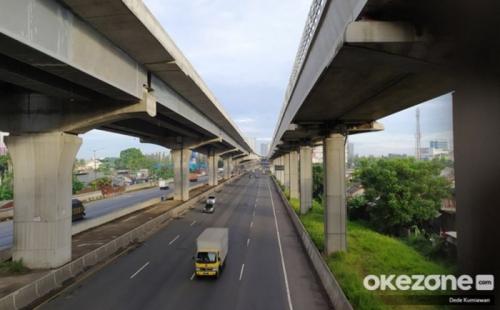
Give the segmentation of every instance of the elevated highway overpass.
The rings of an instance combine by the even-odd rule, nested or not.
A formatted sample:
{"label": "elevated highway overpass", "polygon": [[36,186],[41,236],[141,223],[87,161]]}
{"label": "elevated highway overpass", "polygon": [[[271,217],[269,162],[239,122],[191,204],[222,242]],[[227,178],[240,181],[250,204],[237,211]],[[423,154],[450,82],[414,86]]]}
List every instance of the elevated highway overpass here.
{"label": "elevated highway overpass", "polygon": [[[498,29],[498,20],[492,12],[498,12],[498,3],[487,2],[490,6],[464,1],[443,1],[438,4],[432,1],[336,0],[315,0],[312,5],[268,156],[274,161],[275,175],[290,191],[291,198],[300,198],[302,213],[308,212],[312,199],[312,146],[322,144],[324,152],[325,230],[325,249],[328,254],[346,250],[345,141],[349,134],[382,130],[384,125],[377,123],[377,119],[453,91],[453,120],[457,210],[458,254],[461,271],[473,274],[498,272],[499,253],[488,245],[490,236],[495,234],[498,217],[485,195],[492,192],[492,171],[500,171],[496,158],[500,155],[499,146],[486,142],[498,140],[500,109],[500,100],[497,58],[487,56],[498,53],[500,41],[492,29]],[[491,270],[491,266],[497,266],[497,270]]]}
{"label": "elevated highway overpass", "polygon": [[28,1],[1,1],[0,6],[0,130],[11,133],[6,141],[14,164],[14,198],[16,209],[14,220],[14,259],[22,259],[29,268],[43,268],[60,266],[70,259],[71,195],[71,173],[74,160],[81,143],[78,135],[95,128],[137,137],[143,142],[154,143],[171,149],[174,162],[175,199],[188,200],[188,163],[192,149],[208,155],[210,185],[217,185],[217,163],[220,155],[225,159],[226,178],[231,174],[232,156],[249,156],[254,153],[236,126],[185,57],[144,4],[140,0],[77,1],[32,0]]}

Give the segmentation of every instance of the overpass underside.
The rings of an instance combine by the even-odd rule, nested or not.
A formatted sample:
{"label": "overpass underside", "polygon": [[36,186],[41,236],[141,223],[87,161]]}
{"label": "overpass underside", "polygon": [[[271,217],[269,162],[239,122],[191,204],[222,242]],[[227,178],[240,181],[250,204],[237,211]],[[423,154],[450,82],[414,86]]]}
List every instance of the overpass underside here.
{"label": "overpass underside", "polygon": [[14,166],[14,236],[13,259],[22,259],[29,268],[50,268],[65,264],[71,255],[71,177],[74,160],[82,141],[78,135],[93,129],[100,129],[140,138],[142,142],[157,144],[171,149],[174,161],[175,199],[188,200],[189,159],[192,150],[204,153],[209,157],[209,185],[217,185],[217,163],[221,154],[228,164],[226,176],[230,177],[230,157],[253,152],[245,140],[198,75],[142,2],[114,0],[100,2],[90,1],[68,1],[30,0],[25,1],[5,1],[0,4],[0,129],[11,134],[6,140]]}
{"label": "overpass underside", "polygon": [[[324,153],[325,251],[329,253],[346,250],[345,158],[345,138],[351,134],[381,130],[382,126],[376,120],[415,105],[448,93],[453,93],[453,121],[457,211],[458,255],[461,272],[474,274],[491,273],[500,274],[497,263],[500,259],[498,252],[488,245],[489,236],[498,236],[495,229],[499,219],[489,200],[496,199],[493,177],[498,177],[500,149],[498,143],[487,143],[498,140],[500,130],[500,64],[497,56],[500,51],[500,40],[498,34],[498,3],[489,2],[482,4],[464,1],[395,1],[360,0],[356,1],[314,1],[310,15],[311,20],[304,32],[304,51],[299,50],[296,67],[292,75],[283,110],[275,133],[271,154],[276,169],[275,176],[293,193],[298,171],[301,212],[308,212],[312,194],[310,146],[323,144]],[[294,159],[298,151],[300,155],[298,165]]]}

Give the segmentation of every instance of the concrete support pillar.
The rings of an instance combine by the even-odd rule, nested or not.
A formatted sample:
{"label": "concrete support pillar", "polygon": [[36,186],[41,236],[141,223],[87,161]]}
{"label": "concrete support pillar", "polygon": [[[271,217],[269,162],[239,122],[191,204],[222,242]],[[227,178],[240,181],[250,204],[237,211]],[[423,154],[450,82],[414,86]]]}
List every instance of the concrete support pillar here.
{"label": "concrete support pillar", "polygon": [[174,175],[174,200],[187,201],[189,198],[189,162],[191,155],[191,150],[187,148],[179,148],[177,149],[172,149],[171,151],[173,163]]}
{"label": "concrete support pillar", "polygon": [[[277,178],[280,184],[283,185],[284,181],[284,180],[283,176],[284,172],[283,170],[278,170],[277,173]],[[283,156],[279,156],[277,160],[278,165],[281,166],[283,165]]]}
{"label": "concrete support pillar", "polygon": [[215,150],[211,149],[207,157],[208,161],[208,182],[209,186],[216,186],[218,183],[218,161],[219,157],[216,153]]}
{"label": "concrete support pillar", "polygon": [[224,164],[224,179],[229,179],[231,177],[230,162],[230,157],[228,157],[223,160]]}
{"label": "concrete support pillar", "polygon": [[284,178],[283,182],[285,189],[290,189],[290,155],[291,154],[287,153],[283,155],[284,173]]}
{"label": "concrete support pillar", "polygon": [[308,212],[312,206],[313,177],[312,174],[312,147],[308,146],[301,146],[300,149],[300,198],[300,210],[302,215]]}
{"label": "concrete support pillar", "polygon": [[[498,243],[500,215],[498,207],[498,200],[500,172],[500,146],[498,138],[500,131],[500,89],[498,85],[498,80],[469,76],[470,80],[462,81],[461,85],[453,94],[453,135],[454,139],[456,214],[457,242],[459,274],[492,274],[496,277],[495,282],[500,276],[500,253],[498,249]],[[496,298],[500,298],[500,290],[496,289],[494,294]]]}
{"label": "concrete support pillar", "polygon": [[293,151],[289,153],[289,157],[290,177],[289,175],[290,183],[290,198],[293,198],[298,199],[299,197],[299,162],[298,153],[297,151]]}
{"label": "concrete support pillar", "polygon": [[324,187],[324,208],[325,252],[329,254],[340,251],[345,251],[347,247],[346,243],[346,217],[345,180],[345,137],[340,134],[332,134],[324,139],[323,146]]}
{"label": "concrete support pillar", "polygon": [[14,242],[12,255],[14,260],[22,260],[28,268],[53,268],[58,267],[70,261],[71,257],[71,241],[72,209],[71,205],[72,193],[72,169],[76,154],[81,144],[82,139],[74,135],[59,132],[38,134],[12,135],[6,138],[6,143],[12,158],[14,169]]}

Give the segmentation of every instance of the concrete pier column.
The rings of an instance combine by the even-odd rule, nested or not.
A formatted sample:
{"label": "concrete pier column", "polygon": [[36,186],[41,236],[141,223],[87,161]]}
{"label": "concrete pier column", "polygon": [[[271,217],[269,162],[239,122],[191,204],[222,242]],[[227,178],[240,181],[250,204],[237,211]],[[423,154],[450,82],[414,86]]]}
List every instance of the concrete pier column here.
{"label": "concrete pier column", "polygon": [[346,217],[345,180],[345,136],[335,133],[328,136],[324,139],[323,146],[324,188],[324,209],[325,215],[324,219],[325,241],[325,249],[327,255],[339,251],[345,251],[347,247],[346,243]]}
{"label": "concrete pier column", "polygon": [[224,179],[229,179],[231,177],[230,162],[230,157],[226,157],[228,158],[223,159],[224,165]]}
{"label": "concrete pier column", "polygon": [[[283,185],[284,181],[284,180],[283,176],[284,172],[283,170],[277,170],[277,178],[280,184]],[[283,156],[279,156],[277,160],[278,166],[283,166]]]}
{"label": "concrete pier column", "polygon": [[172,149],[171,151],[173,163],[174,177],[174,200],[187,201],[189,198],[189,162],[191,154],[191,150],[187,148],[178,148],[176,149]]}
{"label": "concrete pier column", "polygon": [[72,191],[72,169],[76,154],[80,147],[82,139],[77,136],[60,132],[51,133],[19,135],[12,135],[6,138],[6,143],[12,158],[14,169],[14,229],[13,260],[22,260],[25,265],[30,268],[53,268],[58,267],[70,261],[71,257]]}
{"label": "concrete pier column", "polygon": [[[500,214],[498,207],[498,200],[500,173],[500,146],[498,136],[500,132],[500,91],[498,80],[487,78],[481,79],[471,75],[468,80],[462,81],[461,85],[453,94],[453,123],[456,211],[457,247],[459,274],[495,274],[495,282],[500,276],[500,253],[498,249]],[[494,294],[496,298],[500,298],[500,290],[496,289]]]}
{"label": "concrete pier column", "polygon": [[300,172],[300,209],[302,215],[308,212],[312,206],[313,177],[312,174],[312,147],[308,146],[301,146],[300,149],[300,162],[299,166]]}
{"label": "concrete pier column", "polygon": [[218,183],[218,160],[219,156],[216,154],[215,150],[211,149],[209,152],[207,159],[208,159],[208,181],[209,186],[216,186]]}
{"label": "concrete pier column", "polygon": [[284,187],[289,190],[290,188],[290,155],[291,154],[287,153],[283,155],[283,166],[284,164],[283,183]]}
{"label": "concrete pier column", "polygon": [[298,199],[299,197],[299,158],[298,153],[297,151],[293,151],[289,153],[289,157],[290,177],[289,175],[290,183],[290,198],[293,198]]}

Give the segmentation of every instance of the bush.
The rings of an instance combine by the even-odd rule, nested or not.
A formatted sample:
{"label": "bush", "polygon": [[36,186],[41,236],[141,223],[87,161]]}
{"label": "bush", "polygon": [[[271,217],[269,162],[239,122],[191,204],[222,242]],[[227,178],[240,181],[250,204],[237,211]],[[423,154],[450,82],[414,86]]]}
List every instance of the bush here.
{"label": "bush", "polygon": [[112,179],[108,177],[104,177],[93,180],[89,185],[95,190],[101,190],[102,188],[112,186]]}
{"label": "bush", "polygon": [[13,175],[9,173],[8,173],[6,174],[5,174],[2,180],[2,184],[0,184],[0,201],[3,200],[9,200],[13,199]]}
{"label": "bush", "polygon": [[365,195],[361,195],[353,197],[347,199],[347,207],[348,215],[350,220],[367,220],[368,218],[367,206],[368,202],[364,196]]}
{"label": "bush", "polygon": [[16,260],[11,260],[0,263],[0,273],[18,273],[16,274],[28,272],[29,270],[23,263],[22,258],[21,260],[15,261]]}
{"label": "bush", "polygon": [[74,175],[73,174],[72,183],[72,193],[75,194],[81,191],[84,187],[84,183],[78,180],[78,178]]}
{"label": "bush", "polygon": [[411,234],[406,238],[404,240],[408,245],[412,247],[424,256],[434,260],[442,261],[446,261],[450,260],[450,263],[456,260],[454,256],[455,254],[453,249],[446,243],[445,239],[437,234],[429,234],[422,233],[417,231],[417,233]]}

